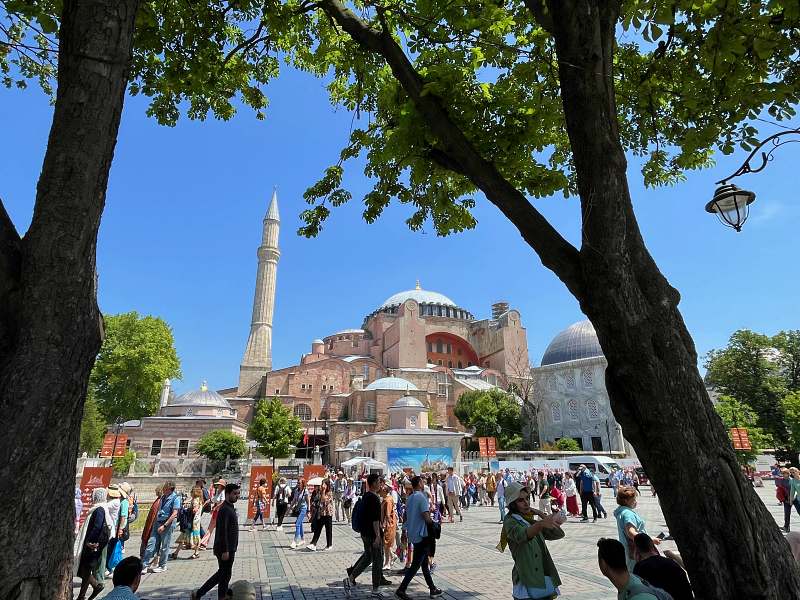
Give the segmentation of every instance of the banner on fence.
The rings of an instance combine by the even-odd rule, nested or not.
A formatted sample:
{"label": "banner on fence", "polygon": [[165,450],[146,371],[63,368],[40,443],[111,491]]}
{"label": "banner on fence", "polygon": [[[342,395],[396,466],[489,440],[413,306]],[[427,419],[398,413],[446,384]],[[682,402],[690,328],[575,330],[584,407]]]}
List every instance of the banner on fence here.
{"label": "banner on fence", "polygon": [[83,473],[80,484],[81,498],[83,506],[80,518],[81,525],[85,520],[87,515],[92,507],[92,493],[97,488],[106,488],[110,485],[112,477],[112,467],[85,467]]}
{"label": "banner on fence", "polygon": [[273,484],[272,483],[272,476],[273,470],[271,466],[253,466],[251,468],[248,495],[248,511],[247,518],[250,522],[255,516],[257,511],[256,504],[259,498],[258,490],[260,479],[266,480],[265,488],[266,492],[265,497],[265,504],[263,511],[264,518],[268,518],[270,513],[270,502]]}

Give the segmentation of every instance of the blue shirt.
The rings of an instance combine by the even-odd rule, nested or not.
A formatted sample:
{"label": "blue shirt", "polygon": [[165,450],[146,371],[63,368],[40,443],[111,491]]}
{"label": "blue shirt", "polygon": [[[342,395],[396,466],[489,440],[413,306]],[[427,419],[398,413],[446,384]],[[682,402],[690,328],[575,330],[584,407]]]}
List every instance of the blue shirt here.
{"label": "blue shirt", "polygon": [[406,525],[408,537],[412,544],[416,544],[422,541],[423,538],[427,536],[427,523],[423,517],[423,513],[430,511],[428,497],[420,491],[415,491],[408,499],[406,505]]}
{"label": "blue shirt", "polygon": [[180,507],[180,498],[174,491],[168,496],[162,496],[160,506],[156,518],[156,522],[160,524],[164,523],[167,520],[174,510],[178,510]]}
{"label": "blue shirt", "polygon": [[593,492],[593,485],[594,477],[590,470],[586,469],[581,475],[581,492]]}
{"label": "blue shirt", "polygon": [[105,599],[112,600],[139,600],[138,596],[135,595],[129,586],[115,586],[111,592],[104,597]]}
{"label": "blue shirt", "polygon": [[630,553],[630,548],[631,544],[625,532],[628,526],[632,525],[638,533],[646,533],[645,526],[645,522],[638,513],[629,507],[625,506],[618,506],[614,513],[617,522],[618,530],[618,539],[623,545],[625,549],[626,560],[629,571],[632,571],[636,563]]}

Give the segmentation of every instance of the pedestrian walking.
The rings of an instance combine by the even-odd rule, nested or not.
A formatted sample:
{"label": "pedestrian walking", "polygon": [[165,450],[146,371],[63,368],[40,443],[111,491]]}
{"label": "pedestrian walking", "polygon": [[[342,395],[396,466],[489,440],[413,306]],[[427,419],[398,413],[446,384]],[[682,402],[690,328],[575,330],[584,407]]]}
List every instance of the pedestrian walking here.
{"label": "pedestrian walking", "polygon": [[[143,527],[141,539],[139,555],[143,557],[145,553],[148,543],[152,533],[153,527],[160,505],[162,485],[158,485],[155,489],[155,499],[151,505]],[[148,566],[146,563],[144,567]]]}
{"label": "pedestrian walking", "polygon": [[496,479],[496,495],[498,507],[500,515],[500,523],[503,523],[506,516],[506,511],[505,492],[507,485],[506,479],[499,473]]}
{"label": "pedestrian walking", "polygon": [[406,529],[409,543],[413,544],[413,558],[410,566],[406,571],[405,575],[394,595],[400,600],[410,600],[410,596],[406,592],[408,586],[421,567],[425,581],[428,586],[430,597],[436,597],[442,595],[442,591],[435,586],[431,575],[429,563],[429,554],[431,543],[436,538],[435,530],[437,526],[432,519],[430,512],[430,501],[424,491],[422,477],[416,476],[410,479],[414,492],[407,500],[405,513]]}
{"label": "pedestrian walking", "polygon": [[343,505],[345,492],[347,487],[347,479],[342,471],[338,471],[338,472],[332,486],[333,497],[335,516],[335,521],[338,522],[345,519],[345,513]]}
{"label": "pedestrian walking", "polygon": [[227,594],[238,544],[239,523],[235,505],[240,495],[240,485],[233,483],[225,485],[224,492],[225,499],[218,511],[216,526],[217,532],[214,542],[213,551],[218,563],[218,570],[196,591],[191,594],[191,600],[197,600],[210,591],[216,585],[218,589],[218,598],[222,600]]}
{"label": "pedestrian walking", "polygon": [[599,479],[595,473],[591,472],[592,477],[593,481],[592,483],[594,500],[597,511],[601,518],[607,518],[607,513],[602,504],[602,492]]}
{"label": "pedestrian walking", "polygon": [[103,583],[98,580],[97,574],[104,571],[103,552],[107,545],[113,530],[113,521],[108,509],[106,488],[95,488],[92,493],[92,507],[79,534],[73,573],[82,580],[77,600],[85,600],[88,587],[92,586],[92,592],[88,599],[91,600],[100,594],[104,588]]}
{"label": "pedestrian walking", "polygon": [[352,477],[347,477],[345,490],[343,494],[342,507],[347,524],[351,524],[351,518],[354,500],[355,500],[355,493]]}
{"label": "pedestrian walking", "polygon": [[313,536],[311,544],[308,545],[308,549],[315,552],[317,549],[316,545],[324,527],[326,534],[326,550],[332,547],[332,521],[334,508],[333,505],[333,497],[330,480],[325,479],[319,487],[317,493],[317,499],[314,508],[314,515],[312,519],[313,527]]}
{"label": "pedestrian walking", "polygon": [[461,522],[463,517],[460,507],[460,500],[463,490],[463,484],[461,478],[457,475],[455,475],[453,467],[448,467],[448,475],[446,479],[447,491],[447,503],[450,523],[454,523],[454,514],[458,514]]}
{"label": "pedestrian walking", "polygon": [[[616,519],[618,528],[618,539],[624,548],[628,568],[631,572],[635,566],[634,553],[634,538],[639,533],[646,533],[645,520],[634,510],[637,505],[637,493],[634,487],[620,486],[618,490],[617,499],[618,508],[613,513]],[[656,544],[660,544],[661,540],[657,538],[652,541]]]}
{"label": "pedestrian walking", "polygon": [[508,546],[514,560],[514,566],[512,570],[512,593],[515,600],[532,599],[551,599],[559,595],[560,577],[544,541],[561,539],[566,535],[560,526],[564,521],[560,513],[553,514],[549,512],[538,521],[533,518],[541,513],[532,508],[530,494],[526,486],[519,482],[514,482],[507,486],[506,495],[508,514],[504,521],[498,548],[501,552]]}
{"label": "pedestrian walking", "polygon": [[292,516],[296,517],[294,538],[290,546],[292,550],[305,544],[304,537],[304,524],[310,504],[310,499],[308,490],[306,486],[306,479],[300,478],[293,494],[292,503]]}
{"label": "pedestrian walking", "polygon": [[396,558],[393,549],[396,541],[397,525],[397,512],[394,498],[385,484],[378,493],[381,498],[381,526],[383,533],[383,541],[384,545],[383,558],[383,569],[390,569],[392,564]]}
{"label": "pedestrian walking", "polygon": [[381,500],[377,494],[382,483],[378,474],[372,473],[367,476],[366,490],[354,508],[353,525],[358,531],[362,540],[364,551],[355,564],[347,569],[347,576],[343,581],[346,597],[350,598],[358,576],[371,564],[372,568],[372,597],[379,598],[384,597],[379,588],[385,585],[391,585],[391,581],[385,578],[382,573],[383,555],[383,538],[381,530]]}
{"label": "pedestrian walking", "polygon": [[259,481],[259,485],[256,490],[254,499],[255,513],[251,527],[251,531],[254,531],[259,520],[262,527],[262,531],[266,531],[266,526],[264,516],[267,506],[267,502],[269,497],[266,478],[261,478]]}
{"label": "pedestrian walking", "polygon": [[491,505],[491,506],[495,506],[496,479],[493,473],[489,472],[486,478],[486,489]]}
{"label": "pedestrian walking", "polygon": [[577,517],[579,514],[579,509],[577,500],[578,494],[575,481],[571,473],[568,472],[564,474],[563,485],[563,490],[566,497],[566,506],[567,512],[570,516]]}
{"label": "pedestrian walking", "polygon": [[203,550],[207,548],[215,528],[219,510],[224,502],[224,490],[227,483],[223,478],[212,484],[215,493],[210,497],[211,517],[209,528],[201,540],[200,548]]}
{"label": "pedestrian walking", "polygon": [[176,525],[177,516],[181,506],[181,499],[175,492],[175,483],[168,480],[163,487],[158,510],[153,525],[153,530],[149,539],[142,561],[146,572],[150,561],[155,557],[157,550],[159,559],[157,567],[148,569],[154,573],[165,572],[168,559],[171,539]]}
{"label": "pedestrian walking", "polygon": [[273,497],[275,502],[277,522],[277,530],[282,531],[283,527],[283,522],[288,509],[292,494],[291,488],[287,485],[287,480],[281,476],[273,492]]}
{"label": "pedestrian walking", "polygon": [[576,482],[581,498],[581,503],[582,507],[581,514],[581,521],[588,521],[587,505],[591,506],[594,523],[597,519],[597,511],[594,492],[594,477],[590,470],[584,465],[580,465],[577,477]]}

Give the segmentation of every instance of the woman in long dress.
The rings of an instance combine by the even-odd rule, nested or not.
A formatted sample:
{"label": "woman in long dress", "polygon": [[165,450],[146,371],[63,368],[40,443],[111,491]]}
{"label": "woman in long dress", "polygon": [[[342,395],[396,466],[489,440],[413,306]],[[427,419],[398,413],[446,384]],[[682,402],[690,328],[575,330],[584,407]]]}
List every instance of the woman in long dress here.
{"label": "woman in long dress", "polygon": [[[160,503],[162,487],[160,485],[155,488],[155,500],[151,505],[143,528],[139,556],[144,556],[147,544],[152,534],[152,527],[160,507]],[[154,555],[158,555],[157,549]]]}
{"label": "woman in long dress", "polygon": [[577,517],[580,512],[577,499],[577,488],[572,473],[567,472],[564,474],[563,485],[563,491],[566,497],[566,503],[567,511],[570,516]]}
{"label": "woman in long dress", "polygon": [[389,492],[388,488],[384,485],[379,492],[381,499],[381,526],[383,531],[384,555],[384,560],[383,569],[389,569],[395,558],[393,551],[393,547],[395,542],[397,527],[397,513],[393,497]]}
{"label": "woman in long dress", "polygon": [[210,542],[211,536],[216,526],[217,516],[220,508],[225,501],[224,490],[227,483],[224,479],[220,479],[212,485],[215,489],[215,494],[211,499],[212,507],[211,520],[207,531],[200,544],[200,549],[205,550]]}
{"label": "woman in long dress", "polygon": [[81,579],[81,583],[78,600],[84,600],[89,586],[91,585],[92,591],[89,600],[93,599],[101,593],[105,586],[97,579],[97,572],[103,569],[103,551],[108,543],[114,525],[108,510],[107,499],[107,490],[103,488],[96,488],[91,496],[93,505],[80,532],[76,546],[74,574]]}

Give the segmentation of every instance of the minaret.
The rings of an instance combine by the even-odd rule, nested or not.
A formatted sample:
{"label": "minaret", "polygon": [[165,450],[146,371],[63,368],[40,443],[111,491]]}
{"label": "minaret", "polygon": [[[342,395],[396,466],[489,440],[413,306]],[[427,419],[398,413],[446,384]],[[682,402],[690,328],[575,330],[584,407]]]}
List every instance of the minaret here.
{"label": "minaret", "polygon": [[238,396],[255,396],[262,377],[272,368],[271,355],[272,326],[275,298],[277,267],[279,256],[278,241],[280,224],[277,197],[277,192],[273,190],[273,195],[263,222],[262,242],[257,252],[258,264],[251,325],[247,345],[240,368]]}

